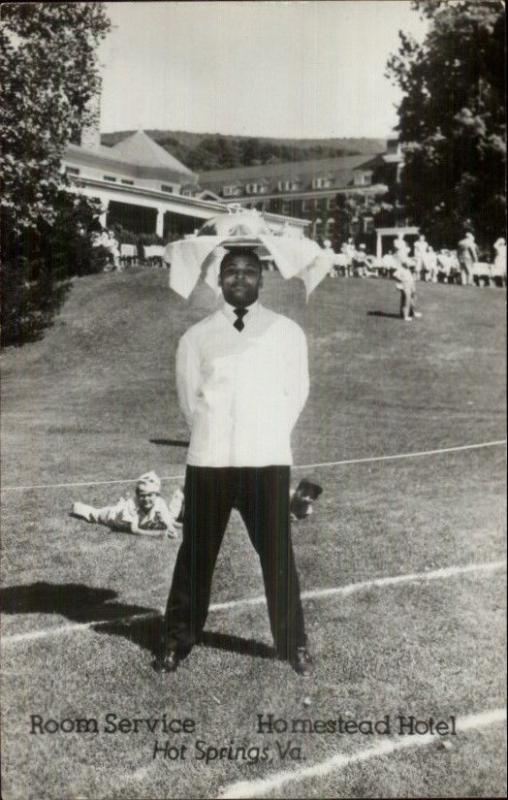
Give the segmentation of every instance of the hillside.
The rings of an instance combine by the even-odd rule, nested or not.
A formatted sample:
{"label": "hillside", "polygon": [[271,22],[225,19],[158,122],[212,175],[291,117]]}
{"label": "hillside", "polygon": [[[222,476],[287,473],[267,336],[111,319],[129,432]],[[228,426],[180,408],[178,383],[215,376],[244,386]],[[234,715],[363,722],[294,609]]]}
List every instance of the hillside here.
{"label": "hillside", "polygon": [[[324,158],[348,155],[373,155],[384,150],[386,143],[384,139],[368,138],[342,138],[300,139],[261,137],[252,137],[180,131],[155,130],[146,130],[147,134],[165,149],[193,170],[200,171],[268,163],[298,161],[313,158]],[[100,135],[102,144],[112,146],[135,131],[117,131]]]}

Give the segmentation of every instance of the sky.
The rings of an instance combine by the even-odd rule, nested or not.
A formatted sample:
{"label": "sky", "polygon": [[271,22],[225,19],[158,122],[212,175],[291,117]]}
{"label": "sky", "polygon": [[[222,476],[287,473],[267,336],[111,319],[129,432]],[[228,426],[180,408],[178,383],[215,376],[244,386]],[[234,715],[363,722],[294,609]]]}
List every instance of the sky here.
{"label": "sky", "polygon": [[387,137],[397,122],[396,106],[402,95],[383,74],[388,56],[397,50],[399,28],[421,39],[426,28],[407,0],[295,0],[288,2],[165,2],[118,2],[105,4],[114,28],[100,48],[99,57],[102,68],[101,130],[105,132],[130,129],[162,129],[256,136],[291,137]]}

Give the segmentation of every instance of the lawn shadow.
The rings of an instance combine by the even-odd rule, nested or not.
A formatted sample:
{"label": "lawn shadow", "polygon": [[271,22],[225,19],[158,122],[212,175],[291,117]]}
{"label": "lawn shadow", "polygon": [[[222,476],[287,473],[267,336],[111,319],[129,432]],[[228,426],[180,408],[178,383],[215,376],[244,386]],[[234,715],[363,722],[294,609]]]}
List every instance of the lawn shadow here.
{"label": "lawn shadow", "polygon": [[244,655],[266,659],[276,659],[277,655],[275,649],[262,642],[233,635],[220,633],[216,631],[204,631],[201,635],[199,642],[202,646]]}
{"label": "lawn shadow", "polygon": [[[154,616],[149,618],[128,620],[119,620],[93,626],[96,632],[124,637],[141,648],[149,651],[155,656],[159,656],[162,639],[162,617],[154,612]],[[214,631],[203,631],[197,643],[200,646],[266,659],[276,659],[276,651],[264,643],[254,640]]]}
{"label": "lawn shadow", "polygon": [[58,614],[74,622],[96,622],[121,618],[127,616],[150,613],[154,609],[125,603],[112,602],[118,595],[113,589],[95,588],[73,583],[57,584],[42,582],[30,584],[5,587],[0,590],[0,607],[4,614],[27,614],[31,613]]}
{"label": "lawn shadow", "polygon": [[370,316],[388,318],[401,319],[400,314],[394,313],[392,313],[376,310],[372,311],[368,311],[366,316]]}
{"label": "lawn shadow", "polygon": [[[98,633],[121,636],[155,655],[159,655],[162,632],[162,618],[159,611],[148,607],[124,603],[112,602],[118,595],[113,589],[95,588],[73,583],[61,584],[50,584],[43,581],[30,584],[6,587],[0,590],[0,608],[4,614],[59,614],[74,622],[83,623],[92,623],[92,629]],[[274,659],[276,655],[275,650],[264,643],[259,641],[213,631],[204,631],[197,644],[207,647],[265,659]]]}
{"label": "lawn shadow", "polygon": [[142,649],[149,651],[153,656],[158,656],[161,648],[162,626],[162,618],[159,612],[153,609],[149,609],[154,615],[140,619],[119,619],[97,624],[92,627],[98,633],[122,637],[135,644]]}
{"label": "lawn shadow", "polygon": [[158,445],[178,447],[188,447],[190,443],[189,441],[176,440],[170,439],[162,439],[156,438],[154,439],[150,439],[149,442]]}

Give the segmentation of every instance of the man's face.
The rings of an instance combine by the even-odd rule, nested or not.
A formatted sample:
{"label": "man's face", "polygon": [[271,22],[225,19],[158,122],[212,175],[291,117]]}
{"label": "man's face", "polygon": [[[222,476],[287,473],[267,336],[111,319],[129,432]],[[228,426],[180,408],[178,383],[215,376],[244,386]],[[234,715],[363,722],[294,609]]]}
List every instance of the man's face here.
{"label": "man's face", "polygon": [[225,301],[235,307],[244,307],[252,304],[257,300],[262,281],[261,267],[257,259],[241,254],[234,254],[222,268],[219,281]]}

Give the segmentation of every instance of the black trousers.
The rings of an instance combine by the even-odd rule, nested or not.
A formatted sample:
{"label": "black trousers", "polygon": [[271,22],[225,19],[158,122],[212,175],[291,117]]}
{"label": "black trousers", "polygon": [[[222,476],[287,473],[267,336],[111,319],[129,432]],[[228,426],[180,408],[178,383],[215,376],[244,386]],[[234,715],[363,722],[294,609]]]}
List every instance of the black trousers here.
{"label": "black trousers", "polygon": [[291,660],[297,647],[305,645],[306,640],[299,584],[291,541],[289,507],[289,488],[290,470],[288,466],[247,467],[237,468],[213,468],[188,466],[186,471],[183,539],[178,553],[164,621],[163,642],[164,648],[187,652],[199,638],[205,624],[209,605],[213,573],[217,557],[232,508],[237,508],[243,519],[251,541],[260,559],[264,581],[271,629],[278,655],[283,658]]}

